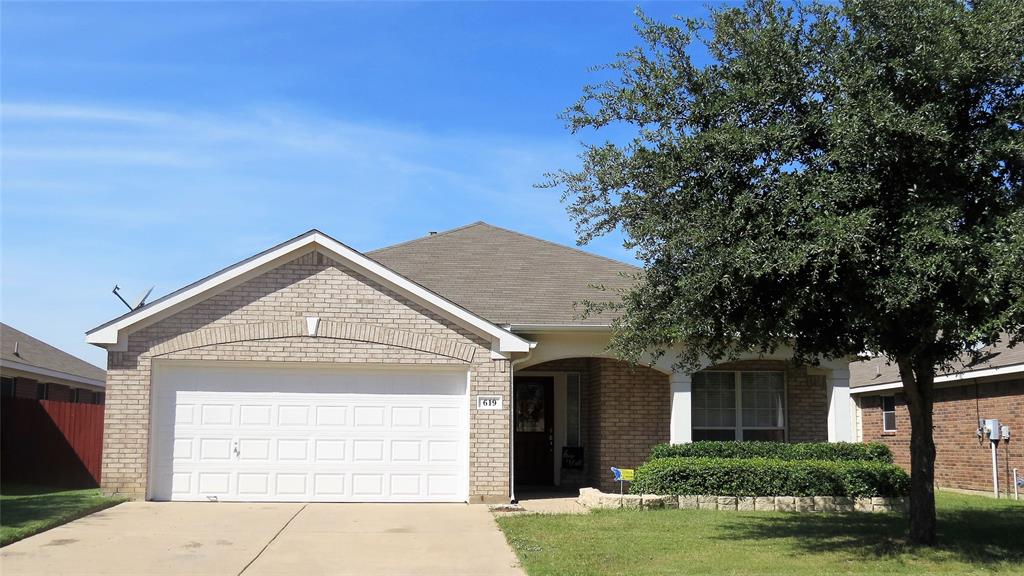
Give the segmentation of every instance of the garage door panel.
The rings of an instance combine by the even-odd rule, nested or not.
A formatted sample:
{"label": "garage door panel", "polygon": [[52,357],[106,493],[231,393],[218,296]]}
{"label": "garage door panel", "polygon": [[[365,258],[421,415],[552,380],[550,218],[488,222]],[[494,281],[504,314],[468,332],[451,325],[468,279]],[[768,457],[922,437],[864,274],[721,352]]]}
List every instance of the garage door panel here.
{"label": "garage door panel", "polygon": [[347,460],[346,455],[346,440],[342,439],[319,438],[314,440],[314,459],[319,463],[343,462]]}
{"label": "garage door panel", "polygon": [[346,474],[340,473],[316,473],[314,476],[314,496],[318,499],[330,499],[342,497],[346,495],[345,488],[346,484],[345,479]]}
{"label": "garage door panel", "polygon": [[391,409],[391,423],[393,427],[408,428],[420,428],[423,422],[422,415],[422,408],[418,406],[393,406]]}
{"label": "garage door panel", "polygon": [[267,462],[271,460],[271,439],[267,437],[240,437],[238,440],[239,451],[238,456],[239,460],[250,461]]}
{"label": "garage door panel", "polygon": [[315,420],[314,424],[319,428],[345,426],[348,420],[348,415],[349,407],[341,405],[327,405],[323,406],[317,406]]}
{"label": "garage door panel", "polygon": [[272,420],[273,406],[269,404],[256,405],[248,404],[239,406],[239,426],[245,428],[252,427],[267,426],[271,425]]}
{"label": "garage door panel", "polygon": [[372,428],[385,426],[385,406],[354,406],[354,412],[353,425],[357,428]]}
{"label": "garage door panel", "polygon": [[199,451],[198,458],[199,462],[207,462],[216,461],[225,462],[231,460],[232,456],[232,437],[204,437],[199,440]]}
{"label": "garage door panel", "polygon": [[266,472],[248,472],[244,473],[240,472],[237,477],[238,494],[246,496],[259,496],[266,497],[270,496],[270,474]]}
{"label": "garage door panel", "polygon": [[184,367],[180,369],[161,366],[155,370],[153,454],[151,495],[154,499],[276,501],[465,501],[467,493],[468,413],[465,373],[441,372],[317,370]]}

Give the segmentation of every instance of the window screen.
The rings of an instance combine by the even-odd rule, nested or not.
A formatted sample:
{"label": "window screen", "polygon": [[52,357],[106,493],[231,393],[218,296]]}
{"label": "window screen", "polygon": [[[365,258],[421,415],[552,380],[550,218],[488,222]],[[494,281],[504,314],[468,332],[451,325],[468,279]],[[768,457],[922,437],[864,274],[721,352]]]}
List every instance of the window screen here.
{"label": "window screen", "polygon": [[699,372],[692,375],[691,399],[693,440],[760,440],[785,441],[785,387],[783,374],[779,372]]}
{"label": "window screen", "polygon": [[897,430],[896,426],[895,397],[891,396],[882,397],[882,400],[883,431],[889,432],[893,432]]}

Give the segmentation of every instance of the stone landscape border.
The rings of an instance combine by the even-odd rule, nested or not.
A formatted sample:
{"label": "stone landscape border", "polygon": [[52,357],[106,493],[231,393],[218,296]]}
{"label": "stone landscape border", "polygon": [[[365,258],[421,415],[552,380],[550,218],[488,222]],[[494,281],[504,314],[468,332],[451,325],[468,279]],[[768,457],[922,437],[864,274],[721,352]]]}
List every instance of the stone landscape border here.
{"label": "stone landscape border", "polygon": [[680,496],[664,495],[607,494],[593,488],[581,488],[578,503],[587,509],[612,509],[619,508],[639,510],[644,509],[697,509],[741,511],[820,512],[861,512],[882,513],[899,512],[905,514],[909,508],[909,497],[851,497],[829,496],[798,497],[790,496],[746,497],[703,495],[684,495]]}

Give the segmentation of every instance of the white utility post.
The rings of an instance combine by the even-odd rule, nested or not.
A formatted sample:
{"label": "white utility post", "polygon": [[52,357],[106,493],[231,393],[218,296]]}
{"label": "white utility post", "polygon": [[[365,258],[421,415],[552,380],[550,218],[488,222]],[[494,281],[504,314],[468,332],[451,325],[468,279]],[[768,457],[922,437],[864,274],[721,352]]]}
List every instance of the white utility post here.
{"label": "white utility post", "polygon": [[674,370],[670,376],[671,400],[670,441],[673,444],[688,443],[692,441],[692,420],[691,402],[692,392],[692,377],[690,373]]}
{"label": "white utility post", "polygon": [[833,368],[826,380],[826,389],[828,408],[827,424],[828,430],[828,442],[853,442],[851,401],[849,383],[850,377],[849,368]]}

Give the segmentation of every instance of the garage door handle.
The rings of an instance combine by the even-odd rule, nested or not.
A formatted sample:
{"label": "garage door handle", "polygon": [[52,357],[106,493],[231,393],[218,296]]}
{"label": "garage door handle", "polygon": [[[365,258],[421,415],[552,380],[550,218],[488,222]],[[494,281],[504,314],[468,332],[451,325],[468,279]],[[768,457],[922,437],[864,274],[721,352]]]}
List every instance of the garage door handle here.
{"label": "garage door handle", "polygon": [[233,452],[236,457],[240,456],[239,444],[237,440],[233,443]]}

